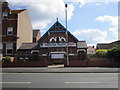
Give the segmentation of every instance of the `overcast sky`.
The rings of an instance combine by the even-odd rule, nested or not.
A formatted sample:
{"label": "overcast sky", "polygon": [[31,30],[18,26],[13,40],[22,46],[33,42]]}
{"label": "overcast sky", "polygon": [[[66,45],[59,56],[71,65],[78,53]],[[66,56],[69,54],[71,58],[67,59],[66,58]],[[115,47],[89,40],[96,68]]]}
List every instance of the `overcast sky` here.
{"label": "overcast sky", "polygon": [[73,34],[80,40],[86,40],[88,45],[94,45],[97,43],[106,43],[118,40],[118,0],[77,0],[25,0],[7,0],[11,9],[28,9],[32,24],[34,30],[35,29],[40,29],[42,34],[42,35],[56,22],[56,18],[58,17],[60,22],[65,26],[65,9],[64,4],[67,3],[68,5],[68,30]]}

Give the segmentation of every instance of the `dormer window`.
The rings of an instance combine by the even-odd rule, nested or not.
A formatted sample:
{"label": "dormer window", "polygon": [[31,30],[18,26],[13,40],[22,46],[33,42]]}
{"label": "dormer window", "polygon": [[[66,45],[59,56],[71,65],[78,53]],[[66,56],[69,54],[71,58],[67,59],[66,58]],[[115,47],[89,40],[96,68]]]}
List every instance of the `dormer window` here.
{"label": "dormer window", "polygon": [[8,17],[8,12],[3,12],[3,19],[7,19]]}
{"label": "dormer window", "polygon": [[7,30],[7,35],[11,36],[12,34],[13,36],[13,27],[8,27]]}

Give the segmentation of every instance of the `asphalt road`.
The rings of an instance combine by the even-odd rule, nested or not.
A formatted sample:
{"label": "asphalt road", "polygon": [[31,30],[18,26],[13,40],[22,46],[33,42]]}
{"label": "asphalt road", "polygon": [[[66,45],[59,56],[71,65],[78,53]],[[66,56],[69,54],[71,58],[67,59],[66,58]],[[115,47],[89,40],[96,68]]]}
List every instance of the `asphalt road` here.
{"label": "asphalt road", "polygon": [[3,73],[2,76],[2,83],[1,81],[3,88],[118,88],[118,73]]}

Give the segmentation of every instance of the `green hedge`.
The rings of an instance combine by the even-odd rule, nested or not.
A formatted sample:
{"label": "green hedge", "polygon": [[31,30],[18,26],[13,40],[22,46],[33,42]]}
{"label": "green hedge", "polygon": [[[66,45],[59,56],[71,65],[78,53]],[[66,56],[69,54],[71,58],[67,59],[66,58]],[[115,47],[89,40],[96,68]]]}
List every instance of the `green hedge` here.
{"label": "green hedge", "polygon": [[120,61],[120,45],[116,45],[116,46],[109,50],[108,50],[107,54],[109,58],[114,58],[116,60]]}
{"label": "green hedge", "polygon": [[107,57],[107,54],[108,50],[106,49],[98,49],[100,50],[95,50],[97,51],[93,54],[90,54],[90,57]]}
{"label": "green hedge", "polygon": [[4,60],[6,62],[11,62],[11,60],[10,56],[6,56],[1,60]]}

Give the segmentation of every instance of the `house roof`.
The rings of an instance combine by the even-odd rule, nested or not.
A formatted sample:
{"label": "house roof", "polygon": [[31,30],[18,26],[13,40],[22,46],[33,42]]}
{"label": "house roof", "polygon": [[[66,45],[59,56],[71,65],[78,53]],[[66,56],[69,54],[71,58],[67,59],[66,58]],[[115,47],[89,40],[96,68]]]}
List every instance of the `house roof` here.
{"label": "house roof", "polygon": [[120,45],[120,40],[117,41],[116,41],[109,43],[98,43],[96,49],[109,49],[115,46],[116,45]]}
{"label": "house roof", "polygon": [[39,31],[40,33],[39,29],[34,29],[33,32],[33,37],[36,37],[38,33]]}
{"label": "house roof", "polygon": [[18,50],[29,50],[38,49],[38,43],[22,43],[19,48]]}
{"label": "house roof", "polygon": [[21,12],[26,10],[27,9],[22,9],[20,10],[11,10],[10,13],[12,14],[16,14],[21,13]]}
{"label": "house roof", "polygon": [[98,43],[96,48],[99,49],[109,49],[110,48],[110,44],[108,43]]}
{"label": "house roof", "polygon": [[[47,32],[68,32],[68,34],[72,36],[77,42],[79,40],[68,31],[69,30],[66,31],[66,28],[58,21],[56,21],[50,28],[38,41],[39,44],[42,39],[43,38],[49,33]],[[57,29],[56,27],[61,27],[63,29],[61,30]]]}
{"label": "house roof", "polygon": [[87,48],[87,52],[95,52],[95,48],[90,46]]}

